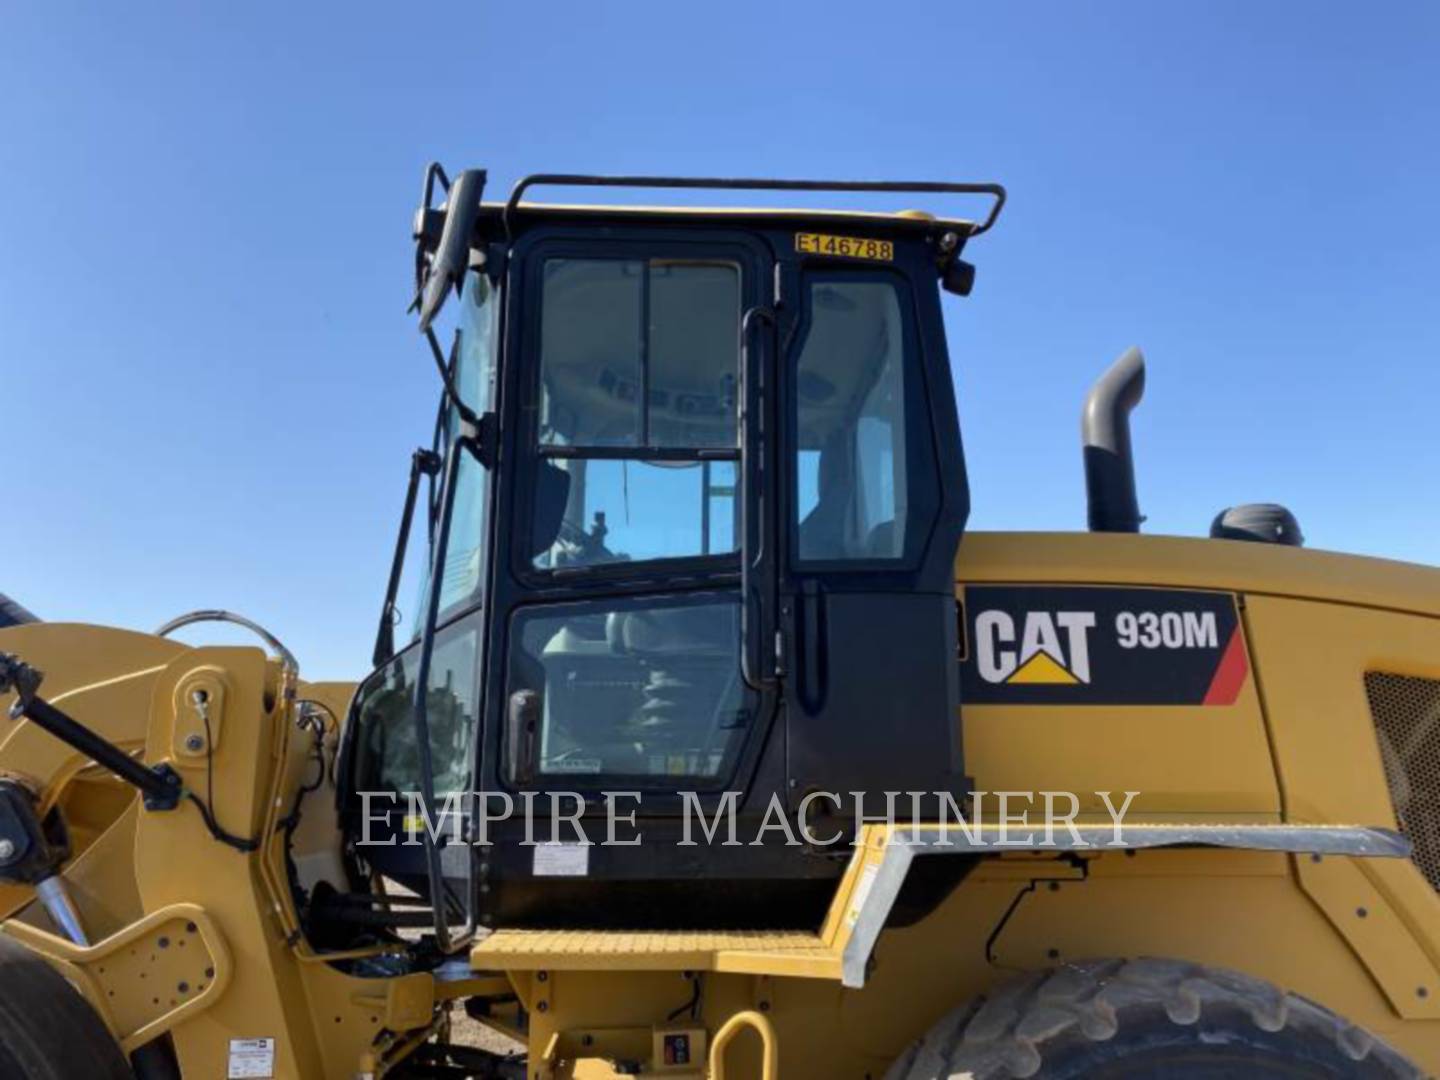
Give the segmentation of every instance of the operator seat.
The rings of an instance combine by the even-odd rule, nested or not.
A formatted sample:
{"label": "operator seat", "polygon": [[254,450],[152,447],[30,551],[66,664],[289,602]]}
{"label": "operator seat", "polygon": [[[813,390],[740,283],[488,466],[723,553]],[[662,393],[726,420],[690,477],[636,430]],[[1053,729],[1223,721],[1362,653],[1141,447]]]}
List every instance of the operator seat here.
{"label": "operator seat", "polygon": [[724,710],[732,712],[741,703],[728,700],[738,693],[738,617],[731,605],[706,604],[614,612],[607,617],[606,633],[612,651],[643,664],[646,674],[640,702],[628,725],[636,738],[647,743],[647,751],[689,755],[706,747]]}
{"label": "operator seat", "polygon": [[849,429],[842,428],[830,436],[820,454],[817,475],[817,503],[800,523],[798,530],[800,557],[807,560],[827,560],[848,558],[851,554],[847,535],[853,497],[853,483],[850,451],[851,441]]}

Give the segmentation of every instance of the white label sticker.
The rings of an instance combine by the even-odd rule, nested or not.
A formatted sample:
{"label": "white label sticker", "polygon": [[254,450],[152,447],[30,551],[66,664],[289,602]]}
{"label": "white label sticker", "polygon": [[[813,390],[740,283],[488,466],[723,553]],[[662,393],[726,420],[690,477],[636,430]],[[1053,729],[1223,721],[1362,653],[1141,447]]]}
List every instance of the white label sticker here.
{"label": "white label sticker", "polygon": [[230,1039],[229,1046],[227,1080],[269,1080],[274,1077],[275,1043],[274,1038],[255,1038],[251,1039]]}
{"label": "white label sticker", "polygon": [[580,843],[541,843],[534,848],[533,873],[535,877],[548,876],[582,877],[588,875],[588,857],[589,845]]}
{"label": "white label sticker", "polygon": [[864,867],[851,902],[848,917],[848,921],[852,927],[856,924],[873,888],[879,872],[879,864],[871,863]]}

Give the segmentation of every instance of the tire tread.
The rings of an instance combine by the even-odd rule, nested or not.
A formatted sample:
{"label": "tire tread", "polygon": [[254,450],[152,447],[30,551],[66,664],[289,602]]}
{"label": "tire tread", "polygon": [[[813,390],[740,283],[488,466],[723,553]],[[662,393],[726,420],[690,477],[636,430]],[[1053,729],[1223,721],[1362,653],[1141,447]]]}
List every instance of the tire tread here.
{"label": "tire tread", "polygon": [[982,1080],[1023,1080],[1041,1073],[1047,1051],[1058,1037],[1079,1035],[1093,1044],[1124,1036],[1126,1016],[1159,1006],[1170,1023],[1182,1028],[1197,1024],[1208,1011],[1221,1008],[1244,1015],[1260,1032],[1279,1033],[1289,1029],[1298,1036],[1330,1042],[1352,1063],[1366,1062],[1379,1075],[1400,1078],[1423,1077],[1423,1073],[1385,1043],[1314,1002],[1248,975],[1180,960],[1141,958],[1129,960],[1084,961],[1016,977],[946,1016],[901,1055],[887,1073],[884,1080],[948,1080],[961,1076]]}
{"label": "tire tread", "polygon": [[46,961],[0,932],[0,1075],[10,1080],[134,1080],[134,1075],[109,1030],[81,994]]}

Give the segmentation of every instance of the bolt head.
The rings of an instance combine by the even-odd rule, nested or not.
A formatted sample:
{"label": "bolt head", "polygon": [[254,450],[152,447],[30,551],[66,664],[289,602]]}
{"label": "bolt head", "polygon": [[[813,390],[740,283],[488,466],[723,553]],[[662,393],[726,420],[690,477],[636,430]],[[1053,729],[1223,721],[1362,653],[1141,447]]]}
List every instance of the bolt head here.
{"label": "bolt head", "polygon": [[187,750],[193,753],[197,753],[203,750],[205,744],[203,736],[195,733],[188,736],[185,741],[185,746]]}
{"label": "bolt head", "polygon": [[0,862],[8,861],[14,856],[16,849],[14,842],[8,839],[0,839]]}

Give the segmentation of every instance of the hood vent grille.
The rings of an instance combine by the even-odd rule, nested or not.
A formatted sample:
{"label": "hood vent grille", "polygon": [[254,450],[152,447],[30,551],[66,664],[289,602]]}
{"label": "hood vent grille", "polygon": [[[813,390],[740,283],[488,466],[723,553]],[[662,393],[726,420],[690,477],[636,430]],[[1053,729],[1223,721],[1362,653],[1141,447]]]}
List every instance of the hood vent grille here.
{"label": "hood vent grille", "polygon": [[1378,672],[1366,672],[1365,687],[1382,754],[1387,780],[1399,825],[1414,846],[1413,859],[1433,887],[1440,891],[1440,681]]}

